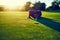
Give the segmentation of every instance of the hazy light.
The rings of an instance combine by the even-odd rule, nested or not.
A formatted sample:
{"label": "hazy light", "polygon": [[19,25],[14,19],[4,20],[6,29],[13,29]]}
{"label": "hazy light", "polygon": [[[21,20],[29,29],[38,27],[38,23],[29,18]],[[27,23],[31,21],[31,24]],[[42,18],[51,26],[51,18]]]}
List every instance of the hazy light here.
{"label": "hazy light", "polygon": [[11,9],[14,8],[18,6],[23,6],[25,4],[26,0],[0,0],[0,5],[3,5]]}
{"label": "hazy light", "polygon": [[12,9],[18,6],[22,6],[28,1],[29,1],[33,3],[37,2],[38,1],[44,2],[48,5],[46,6],[50,6],[52,1],[54,0],[0,0],[0,5],[3,5],[10,9]]}

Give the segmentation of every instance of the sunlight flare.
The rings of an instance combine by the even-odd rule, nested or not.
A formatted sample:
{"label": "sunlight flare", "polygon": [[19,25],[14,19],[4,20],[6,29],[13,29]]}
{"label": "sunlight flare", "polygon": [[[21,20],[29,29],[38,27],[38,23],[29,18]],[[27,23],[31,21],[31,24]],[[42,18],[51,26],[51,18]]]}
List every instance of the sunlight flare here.
{"label": "sunlight flare", "polygon": [[25,4],[26,0],[0,0],[0,5],[2,5],[6,6],[6,7],[11,9],[16,7],[19,6],[23,6]]}

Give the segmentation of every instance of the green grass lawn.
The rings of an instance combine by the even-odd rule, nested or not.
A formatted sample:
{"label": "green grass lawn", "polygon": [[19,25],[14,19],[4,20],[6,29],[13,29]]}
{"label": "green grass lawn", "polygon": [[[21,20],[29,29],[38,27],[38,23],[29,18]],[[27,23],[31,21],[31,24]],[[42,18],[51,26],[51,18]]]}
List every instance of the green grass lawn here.
{"label": "green grass lawn", "polygon": [[[39,21],[35,21],[35,20],[27,19],[28,16],[28,12],[0,12],[0,40],[60,40],[60,26],[59,23],[60,23],[60,13],[59,12],[42,12],[43,14],[42,14],[42,18],[41,19],[39,19]],[[35,24],[36,22],[39,22],[39,24]],[[57,29],[57,27],[59,28]],[[56,28],[53,28],[56,27]],[[59,30],[58,30],[59,29]]]}

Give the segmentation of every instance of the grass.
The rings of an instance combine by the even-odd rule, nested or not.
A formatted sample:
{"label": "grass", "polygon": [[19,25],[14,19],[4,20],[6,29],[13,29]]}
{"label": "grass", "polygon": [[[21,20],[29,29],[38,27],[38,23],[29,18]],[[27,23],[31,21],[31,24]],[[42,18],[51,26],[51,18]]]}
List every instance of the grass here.
{"label": "grass", "polygon": [[[35,20],[27,19],[28,16],[28,12],[0,12],[0,40],[60,40],[60,30],[58,31],[55,29],[54,28],[50,28],[47,24],[49,23],[50,20],[47,21],[46,22],[48,22],[47,24],[44,24],[45,21],[45,19],[43,19],[44,21],[42,22],[42,19],[40,20],[40,22],[39,21],[35,21]],[[42,14],[42,17],[47,18],[47,19],[52,19],[52,21],[57,22],[57,23],[60,23],[60,13],[59,12],[42,12],[43,14]],[[39,24],[35,24],[35,22],[39,22]],[[60,25],[59,25],[59,28],[60,28]],[[52,26],[54,26],[53,24]],[[58,27],[57,25],[56,27]],[[54,24],[54,23],[53,23]]]}

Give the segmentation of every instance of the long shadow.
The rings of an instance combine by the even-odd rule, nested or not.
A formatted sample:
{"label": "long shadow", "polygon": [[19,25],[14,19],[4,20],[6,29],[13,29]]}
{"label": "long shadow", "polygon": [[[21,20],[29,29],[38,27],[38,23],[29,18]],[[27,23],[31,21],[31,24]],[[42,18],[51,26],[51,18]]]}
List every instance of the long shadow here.
{"label": "long shadow", "polygon": [[37,21],[51,28],[60,32],[60,23],[58,22],[56,22],[51,19],[46,18],[42,17],[40,19],[39,17]]}

